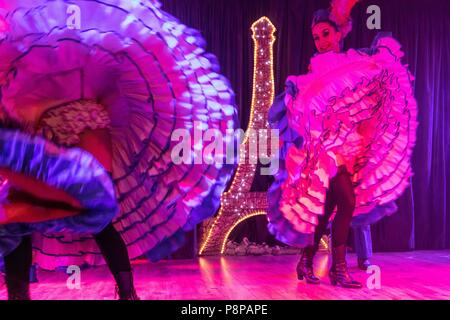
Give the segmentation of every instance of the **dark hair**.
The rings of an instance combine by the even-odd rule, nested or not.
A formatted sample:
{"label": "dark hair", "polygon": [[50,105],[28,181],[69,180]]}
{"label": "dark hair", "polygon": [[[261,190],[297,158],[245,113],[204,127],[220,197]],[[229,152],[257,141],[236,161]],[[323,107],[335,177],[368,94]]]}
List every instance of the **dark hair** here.
{"label": "dark hair", "polygon": [[[334,28],[336,32],[340,32],[340,29],[334,21],[330,19],[330,13],[329,11],[324,9],[320,9],[315,12],[313,17],[311,29],[316,25],[319,23],[327,23],[332,27]],[[342,38],[339,44],[340,49],[343,50],[343,40]],[[316,53],[318,52],[316,47],[314,47],[314,52]]]}
{"label": "dark hair", "polygon": [[339,32],[339,29],[336,23],[330,19],[330,15],[329,11],[324,9],[320,9],[315,12],[313,17],[312,24],[311,28],[312,28],[319,23],[323,23],[324,22],[330,24],[335,30],[335,31]]}

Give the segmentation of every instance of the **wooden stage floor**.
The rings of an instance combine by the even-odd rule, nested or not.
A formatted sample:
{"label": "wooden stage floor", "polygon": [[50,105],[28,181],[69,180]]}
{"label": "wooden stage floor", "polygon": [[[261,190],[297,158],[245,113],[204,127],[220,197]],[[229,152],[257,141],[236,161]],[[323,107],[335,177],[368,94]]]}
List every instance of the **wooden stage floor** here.
{"label": "wooden stage floor", "polygon": [[[330,285],[327,275],[329,260],[327,253],[320,252],[315,261],[318,276],[324,281],[319,285],[309,285],[296,279],[295,268],[298,256],[209,257],[204,257],[194,260],[165,261],[156,263],[139,263],[134,265],[136,287],[141,299],[207,300],[211,299],[226,300],[243,300],[342,299],[384,299],[450,299],[450,250],[442,251],[420,251],[397,253],[376,253],[371,262],[380,267],[380,289],[369,289],[366,284],[370,275],[356,268],[356,257],[351,253],[348,258],[351,273],[358,280],[364,283],[364,289],[351,289],[337,288]],[[81,271],[81,289],[68,289],[66,283],[68,276],[62,272],[49,272],[39,271],[39,283],[31,285],[32,298],[38,300],[73,300],[84,299],[95,300],[114,299],[114,282],[105,266]],[[0,299],[6,299],[4,281],[0,278]]]}

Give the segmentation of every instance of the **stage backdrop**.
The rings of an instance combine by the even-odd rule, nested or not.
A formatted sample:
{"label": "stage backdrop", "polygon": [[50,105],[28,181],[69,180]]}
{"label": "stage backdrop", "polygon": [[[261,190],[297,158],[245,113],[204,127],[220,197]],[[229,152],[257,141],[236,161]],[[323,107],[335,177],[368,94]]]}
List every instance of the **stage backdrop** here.
{"label": "stage backdrop", "polygon": [[[388,251],[450,248],[450,38],[450,0],[373,0],[360,2],[353,11],[354,27],[345,42],[345,47],[369,47],[377,31],[390,31],[402,44],[406,54],[404,58],[415,78],[415,95],[419,106],[417,142],[413,157],[413,169],[415,173],[411,186],[398,201],[399,212],[372,226],[374,249],[378,251]],[[329,1],[315,0],[162,0],[163,8],[191,27],[201,30],[208,44],[208,50],[218,57],[224,74],[229,78],[236,93],[242,127],[246,128],[248,122],[251,98],[253,63],[253,53],[250,25],[261,16],[268,16],[277,28],[275,48],[275,77],[277,94],[283,90],[284,82],[288,75],[305,73],[310,58],[314,52],[310,28],[312,15],[315,10],[328,7]],[[366,8],[374,3],[381,8],[381,30],[368,30],[366,23],[367,17]],[[260,176],[254,183],[255,190],[266,190],[271,180]]]}

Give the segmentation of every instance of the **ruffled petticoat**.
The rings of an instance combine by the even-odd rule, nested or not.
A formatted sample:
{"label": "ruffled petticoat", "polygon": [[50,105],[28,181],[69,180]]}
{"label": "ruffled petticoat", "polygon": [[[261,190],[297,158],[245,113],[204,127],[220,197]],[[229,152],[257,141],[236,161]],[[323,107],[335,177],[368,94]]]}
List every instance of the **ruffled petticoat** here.
{"label": "ruffled petticoat", "polygon": [[[412,173],[410,160],[416,137],[417,109],[411,86],[411,76],[406,67],[400,61],[403,54],[397,41],[390,37],[380,37],[376,42],[371,54],[352,49],[345,53],[328,53],[315,56],[311,61],[311,72],[305,75],[288,77],[287,90],[282,100],[276,101],[270,113],[272,127],[280,129],[282,143],[280,157],[280,168],[269,191],[269,229],[279,240],[292,245],[303,246],[312,244],[315,228],[318,223],[318,216],[323,214],[326,191],[332,178],[340,165],[345,165],[351,174],[356,196],[355,221],[368,221],[372,223],[396,210],[395,201],[407,187]],[[297,143],[292,139],[294,131]],[[366,218],[358,216],[373,215]]]}
{"label": "ruffled petticoat", "polygon": [[[225,133],[238,127],[234,95],[227,80],[219,72],[219,67],[215,57],[205,52],[205,43],[198,31],[188,28],[160,9],[156,1],[50,1],[15,1],[6,20],[10,26],[0,46],[0,82],[2,93],[1,106],[8,116],[38,128],[40,122],[45,122],[44,136],[50,139],[58,132],[68,144],[76,143],[80,123],[97,113],[102,127],[110,128],[112,138],[114,186],[120,210],[113,222],[125,241],[131,258],[146,255],[154,261],[165,257],[183,244],[185,232],[215,213],[220,203],[220,198],[235,168],[235,159],[226,158],[227,146],[236,141]],[[68,233],[62,234],[46,232],[33,236],[37,262],[45,269],[71,264],[96,264],[104,262],[92,236],[80,237]],[[174,164],[172,152],[181,139],[172,139],[174,131],[192,137],[197,130],[203,133],[208,129],[223,136],[222,148],[214,148],[216,162],[192,161],[197,154],[194,150],[203,150],[207,141],[188,140],[193,150],[187,163]],[[81,14],[80,29],[73,29],[67,25],[69,5],[78,5]],[[62,125],[58,119],[68,119]]]}

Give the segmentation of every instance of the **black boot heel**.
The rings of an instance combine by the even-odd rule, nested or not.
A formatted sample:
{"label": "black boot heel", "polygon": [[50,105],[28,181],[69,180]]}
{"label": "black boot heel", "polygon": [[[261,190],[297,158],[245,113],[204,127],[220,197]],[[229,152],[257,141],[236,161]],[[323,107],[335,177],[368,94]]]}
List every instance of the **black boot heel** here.
{"label": "black boot heel", "polygon": [[313,259],[316,252],[316,248],[311,246],[305,248],[299,261],[296,268],[298,280],[306,279],[306,282],[310,284],[320,284],[320,279],[314,275],[313,268]]}

